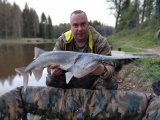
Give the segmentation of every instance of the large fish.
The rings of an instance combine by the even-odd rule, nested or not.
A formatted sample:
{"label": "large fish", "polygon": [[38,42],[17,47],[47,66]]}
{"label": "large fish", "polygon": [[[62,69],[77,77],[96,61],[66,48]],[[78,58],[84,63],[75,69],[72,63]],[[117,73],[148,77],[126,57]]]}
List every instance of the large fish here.
{"label": "large fish", "polygon": [[69,83],[69,82],[73,76],[77,78],[81,78],[85,76],[90,73],[96,69],[98,65],[104,61],[109,61],[119,59],[129,59],[138,58],[142,58],[145,56],[135,56],[131,55],[117,56],[108,56],[91,53],[85,53],[69,51],[45,51],[36,47],[35,48],[35,55],[34,59],[28,66],[20,68],[15,68],[15,71],[22,75],[23,76],[23,80],[24,90],[25,90],[28,84],[28,77],[30,72],[33,72],[34,76],[35,76],[36,80],[40,80],[44,68],[52,64],[59,64],[61,69],[67,71],[66,74],[66,82]]}

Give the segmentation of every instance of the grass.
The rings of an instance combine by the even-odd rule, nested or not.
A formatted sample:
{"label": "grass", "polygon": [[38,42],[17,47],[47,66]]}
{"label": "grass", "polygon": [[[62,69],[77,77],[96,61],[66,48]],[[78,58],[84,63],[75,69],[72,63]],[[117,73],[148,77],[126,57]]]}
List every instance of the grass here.
{"label": "grass", "polygon": [[137,60],[132,63],[130,63],[138,66],[142,68],[143,69],[142,71],[138,71],[138,73],[139,77],[144,78],[145,78],[147,82],[147,80],[156,81],[160,80],[160,58],[148,58],[144,59],[141,59]]}
{"label": "grass", "polygon": [[[154,38],[155,32],[156,32],[152,27],[148,26],[149,27],[141,28],[142,29],[138,28],[135,29],[122,31],[118,33],[114,34],[113,35],[108,37],[108,40],[114,50],[121,48],[122,51],[131,52],[142,52],[145,50],[143,49],[152,48],[160,48],[160,40]],[[146,79],[146,81],[149,80],[155,81],[160,80],[160,58],[151,58],[153,59],[146,58],[148,59],[141,59],[137,60],[133,63],[130,64],[138,65],[138,66],[143,68],[143,70],[141,71],[139,71],[138,76],[139,74],[141,78],[142,77]]]}
{"label": "grass", "polygon": [[131,52],[135,52],[142,51],[143,48],[148,48],[159,47],[160,45],[160,40],[155,39],[154,36],[155,33],[148,28],[143,28],[145,29],[136,29],[125,31],[123,31],[108,37],[109,44],[110,43],[113,47],[113,49],[117,49],[120,48],[124,51]]}

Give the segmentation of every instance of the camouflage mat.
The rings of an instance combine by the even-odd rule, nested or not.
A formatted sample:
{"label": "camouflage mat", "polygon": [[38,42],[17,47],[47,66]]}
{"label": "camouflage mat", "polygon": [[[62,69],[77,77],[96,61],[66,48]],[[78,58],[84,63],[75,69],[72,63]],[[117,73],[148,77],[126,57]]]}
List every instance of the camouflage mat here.
{"label": "camouflage mat", "polygon": [[150,101],[148,106],[144,117],[143,120],[159,120],[160,118],[160,96],[156,96],[152,97],[152,99]]}
{"label": "camouflage mat", "polygon": [[98,90],[74,89],[64,89],[49,87],[33,87],[29,86],[24,93],[23,91],[23,87],[19,87],[1,96],[0,97],[0,120],[16,120],[21,119],[25,120],[28,119],[28,113],[34,115],[36,120],[51,120],[55,119],[62,120],[95,120],[99,119],[102,120],[139,120],[143,119],[152,120],[152,118],[159,118],[160,114],[159,108],[160,104],[160,97],[151,94],[129,91],[108,90],[104,89]]}

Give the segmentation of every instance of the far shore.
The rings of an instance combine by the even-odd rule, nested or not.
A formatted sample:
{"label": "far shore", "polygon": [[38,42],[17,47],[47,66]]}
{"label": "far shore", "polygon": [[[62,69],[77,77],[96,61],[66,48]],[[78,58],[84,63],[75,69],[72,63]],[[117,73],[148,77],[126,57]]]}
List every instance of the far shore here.
{"label": "far shore", "polygon": [[17,39],[0,39],[0,45],[3,44],[37,44],[50,43],[54,43],[55,41],[55,39],[49,39],[35,38],[19,38]]}

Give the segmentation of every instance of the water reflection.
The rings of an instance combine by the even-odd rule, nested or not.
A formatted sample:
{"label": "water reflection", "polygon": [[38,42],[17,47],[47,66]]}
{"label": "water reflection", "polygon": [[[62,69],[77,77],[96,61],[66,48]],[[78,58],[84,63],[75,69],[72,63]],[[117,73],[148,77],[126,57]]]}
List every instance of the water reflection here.
{"label": "water reflection", "polygon": [[[12,89],[22,85],[23,83],[22,78],[18,75],[17,74],[14,70],[16,67],[20,67],[25,66],[30,63],[33,59],[34,55],[34,48],[35,46],[41,48],[45,50],[52,50],[53,48],[53,44],[38,44],[34,45],[28,44],[13,44],[2,44],[4,45],[0,45],[0,94],[2,94]],[[33,76],[30,77],[29,85],[45,85],[45,75],[43,75],[44,78],[38,82],[36,81],[35,80]],[[48,74],[45,72],[44,70],[44,74]]]}

